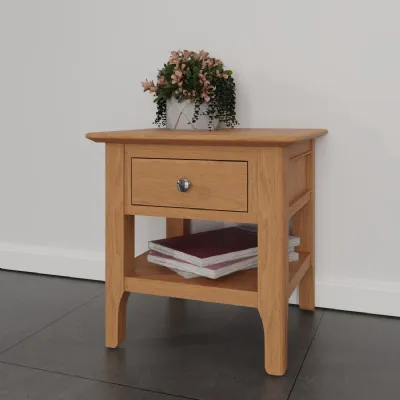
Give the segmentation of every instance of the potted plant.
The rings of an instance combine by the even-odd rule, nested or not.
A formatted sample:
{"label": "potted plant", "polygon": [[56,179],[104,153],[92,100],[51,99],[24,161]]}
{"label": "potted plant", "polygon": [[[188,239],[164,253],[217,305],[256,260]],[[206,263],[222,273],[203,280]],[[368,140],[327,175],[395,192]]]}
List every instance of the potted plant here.
{"label": "potted plant", "polygon": [[236,104],[235,85],[231,70],[226,70],[221,60],[210,57],[208,52],[202,51],[196,52],[187,50],[173,51],[168,61],[158,73],[156,85],[153,81],[142,81],[142,88],[155,96],[154,101],[158,107],[154,123],[159,127],[165,126],[169,129],[176,129],[211,130],[218,129],[221,123],[232,128],[238,125],[235,108]]}

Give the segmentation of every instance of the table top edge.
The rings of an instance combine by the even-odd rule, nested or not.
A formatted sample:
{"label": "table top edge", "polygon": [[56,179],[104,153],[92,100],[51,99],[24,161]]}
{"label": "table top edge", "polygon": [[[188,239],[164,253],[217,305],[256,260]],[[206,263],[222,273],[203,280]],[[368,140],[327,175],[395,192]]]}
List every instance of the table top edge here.
{"label": "table top edge", "polygon": [[120,131],[90,132],[86,134],[86,138],[94,142],[107,143],[136,144],[165,144],[208,145],[252,146],[287,146],[302,141],[314,139],[328,133],[327,129],[266,129],[252,128],[242,129],[225,129],[211,132],[207,131],[198,132],[190,131],[178,131],[162,129],[144,129]]}

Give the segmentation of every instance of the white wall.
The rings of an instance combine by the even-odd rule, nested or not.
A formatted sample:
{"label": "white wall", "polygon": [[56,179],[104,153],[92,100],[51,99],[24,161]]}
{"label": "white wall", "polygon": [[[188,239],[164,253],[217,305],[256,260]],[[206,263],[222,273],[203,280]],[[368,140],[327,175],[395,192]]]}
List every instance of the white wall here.
{"label": "white wall", "polygon": [[[149,97],[141,91],[140,80],[154,77],[171,50],[180,48],[205,49],[223,60],[235,72],[238,96],[238,117],[243,127],[302,127],[329,128],[330,134],[317,143],[317,303],[321,306],[400,316],[400,273],[398,253],[400,137],[398,130],[400,102],[399,2],[395,0],[255,1],[242,2],[214,0],[168,2],[143,0],[0,0],[0,183],[0,267],[97,278],[103,278],[104,206],[103,193],[104,148],[84,140],[85,131],[151,127],[155,109]],[[165,228],[163,219],[139,218],[137,251],[143,251],[148,238],[162,237]]]}

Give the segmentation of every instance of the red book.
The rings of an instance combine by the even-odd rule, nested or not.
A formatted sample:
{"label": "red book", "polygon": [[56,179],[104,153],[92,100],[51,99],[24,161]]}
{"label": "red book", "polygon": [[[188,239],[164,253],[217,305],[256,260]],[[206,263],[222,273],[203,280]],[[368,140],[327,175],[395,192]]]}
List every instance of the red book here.
{"label": "red book", "polygon": [[157,252],[194,265],[200,267],[205,267],[228,261],[232,261],[249,257],[257,256],[257,236],[239,228],[233,227],[189,235],[157,240],[149,242],[149,249]]}

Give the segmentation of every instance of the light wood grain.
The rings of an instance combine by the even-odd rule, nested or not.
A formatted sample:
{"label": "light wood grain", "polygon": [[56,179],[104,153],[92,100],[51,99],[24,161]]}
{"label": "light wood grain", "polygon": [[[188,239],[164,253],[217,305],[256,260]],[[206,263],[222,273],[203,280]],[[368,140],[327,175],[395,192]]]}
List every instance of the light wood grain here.
{"label": "light wood grain", "polygon": [[257,223],[257,214],[246,212],[213,211],[211,210],[201,210],[182,208],[159,207],[127,205],[126,208],[126,214],[149,216],[155,216],[171,218],[180,218],[198,220],[211,220],[231,222]]}
{"label": "light wood grain", "polygon": [[296,157],[290,160],[289,167],[289,199],[290,203],[291,203],[300,197],[303,193],[307,191],[307,156],[302,157]]}
{"label": "light wood grain", "polygon": [[264,326],[265,346],[265,367],[267,372],[272,375],[285,375],[287,367],[287,330],[288,308],[288,250],[288,167],[289,159],[282,148],[259,148],[258,198],[259,203],[258,238],[258,309]]}
{"label": "light wood grain", "polygon": [[167,218],[166,223],[166,237],[168,238],[177,236],[181,236],[190,234],[191,224],[190,220],[188,219],[174,218]]}
{"label": "light wood grain", "polygon": [[300,253],[299,261],[293,262],[289,264],[289,277],[288,294],[289,298],[295,289],[299,284],[308,270],[310,266],[311,257],[309,253]]}
{"label": "light wood grain", "polygon": [[[256,223],[257,221],[257,178],[258,162],[257,149],[249,147],[245,148],[233,147],[224,147],[222,152],[218,147],[196,146],[154,145],[125,145],[126,185],[126,195],[125,210],[126,214],[136,215],[163,216],[170,218],[178,218],[208,220],[218,220],[222,221]],[[148,206],[131,205],[132,182],[131,177],[131,158],[153,158],[191,160],[226,161],[245,161],[247,165],[248,212],[202,210],[185,208],[156,207]],[[228,175],[232,175],[230,171]]]}
{"label": "light wood grain", "polygon": [[[212,132],[172,131],[154,129],[133,131],[96,133],[86,135],[91,140],[106,143],[106,347],[116,347],[125,337],[127,300],[129,292],[134,292],[245,306],[258,308],[263,323],[265,338],[265,368],[270,375],[283,375],[287,367],[287,335],[288,297],[299,284],[300,308],[313,310],[315,305],[314,216],[314,172],[315,138],[324,134],[325,130],[236,129]],[[134,259],[134,215],[167,216],[167,233],[169,237],[188,233],[189,219],[200,219],[258,223],[259,269],[244,271],[216,280],[202,278],[186,280],[169,270],[147,262],[146,254]],[[200,201],[193,198],[189,203],[173,198],[180,193],[169,193],[165,183],[171,171],[182,166],[196,177],[201,176],[201,184],[210,189],[207,195],[203,193]],[[300,261],[288,264],[288,220],[293,214],[293,234],[301,237]],[[227,212],[213,209],[191,209],[192,204],[216,208],[221,203],[230,208]],[[132,199],[148,204],[133,206]],[[246,174],[243,168],[237,171],[237,165],[246,165]],[[218,166],[208,172],[206,165]],[[222,189],[214,182],[221,182]]]}
{"label": "light wood grain", "polygon": [[132,270],[134,257],[134,217],[124,215],[124,147],[122,144],[107,144],[106,147],[106,308],[106,347],[115,348],[124,340],[126,332],[126,306],[129,293],[125,292],[124,287],[124,278],[128,270]]}
{"label": "light wood grain", "polygon": [[125,279],[125,290],[132,292],[164,296],[203,301],[237,305],[251,307],[257,307],[257,273],[256,269],[243,271],[215,280],[205,278],[185,279],[166,268],[147,262],[147,252],[135,259],[135,267],[130,271]]}
{"label": "light wood grain", "polygon": [[[153,159],[131,158],[131,201],[133,205],[139,205],[167,207],[247,212],[247,162],[243,161],[236,162],[224,161],[165,159]],[[176,182],[182,178],[189,180],[191,185],[187,192],[181,192],[177,189]]]}
{"label": "light wood grain", "polygon": [[300,155],[308,152],[312,150],[311,140],[306,140],[308,141],[303,141],[295,143],[287,147],[287,154],[290,159],[300,156]]}
{"label": "light wood grain", "polygon": [[209,160],[230,161],[247,161],[251,162],[253,160],[257,161],[257,148],[249,147],[237,147],[231,146],[219,147],[195,145],[184,145],[162,144],[157,145],[149,144],[126,144],[125,149],[127,157],[134,158],[150,158],[179,159]]}
{"label": "light wood grain", "polygon": [[293,216],[292,221],[292,231],[295,236],[299,236],[301,240],[301,244],[296,250],[310,253],[310,264],[311,264],[299,285],[299,307],[304,310],[309,310],[313,311],[315,308],[315,251],[314,247],[315,235],[315,165],[315,142],[313,141],[312,146],[313,150],[311,154],[306,157],[307,189],[310,190],[311,194],[310,202]]}
{"label": "light wood grain", "polygon": [[308,204],[311,200],[312,195],[312,191],[311,190],[307,190],[296,199],[295,199],[290,203],[289,208],[289,213],[288,217],[290,218],[294,215],[300,210]]}
{"label": "light wood grain", "polygon": [[162,129],[153,129],[122,131],[93,133],[89,133],[85,136],[91,140],[97,142],[119,143],[154,144],[196,145],[227,146],[288,146],[297,142],[308,140],[324,135],[328,132],[324,129],[266,129],[245,128],[241,129],[226,129],[209,132],[210,131],[177,131]]}
{"label": "light wood grain", "polygon": [[[175,273],[161,266],[156,265],[147,261],[147,251],[141,255],[135,258],[134,269],[128,271],[125,282],[125,290],[133,292],[163,296],[182,298],[195,300],[253,307],[258,307],[257,294],[257,269],[245,270],[217,280],[213,280],[204,278],[199,278],[186,280]],[[289,263],[289,274],[288,297],[293,292],[309,266],[310,258],[308,253],[300,253],[300,259],[296,262]]]}

